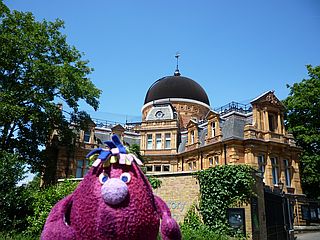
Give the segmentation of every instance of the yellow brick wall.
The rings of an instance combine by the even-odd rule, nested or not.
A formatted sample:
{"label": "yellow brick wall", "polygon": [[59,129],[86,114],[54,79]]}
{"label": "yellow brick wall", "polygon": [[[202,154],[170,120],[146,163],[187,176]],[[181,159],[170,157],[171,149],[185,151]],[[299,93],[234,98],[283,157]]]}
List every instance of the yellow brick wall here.
{"label": "yellow brick wall", "polygon": [[[173,217],[175,218],[177,222],[183,222],[184,217],[191,206],[194,203],[198,204],[200,194],[199,191],[199,183],[195,177],[193,176],[191,172],[180,172],[178,173],[167,173],[151,174],[156,177],[162,181],[161,187],[155,190],[154,189],[154,193],[165,201],[170,209]],[[265,213],[263,184],[262,180],[257,178],[257,182],[255,188],[257,194],[258,206],[259,228],[259,232],[256,234],[254,239],[266,239],[267,234],[266,231]],[[250,204],[244,204],[237,207],[245,208],[246,229],[249,239],[252,239],[252,233],[251,208]]]}
{"label": "yellow brick wall", "polygon": [[170,173],[153,175],[160,179],[162,182],[161,187],[155,190],[154,189],[154,193],[162,198],[167,204],[171,211],[172,215],[176,220],[178,222],[182,222],[185,215],[190,208],[192,204],[198,201],[199,193],[199,185],[197,180],[192,176],[190,172],[183,172],[181,173]]}

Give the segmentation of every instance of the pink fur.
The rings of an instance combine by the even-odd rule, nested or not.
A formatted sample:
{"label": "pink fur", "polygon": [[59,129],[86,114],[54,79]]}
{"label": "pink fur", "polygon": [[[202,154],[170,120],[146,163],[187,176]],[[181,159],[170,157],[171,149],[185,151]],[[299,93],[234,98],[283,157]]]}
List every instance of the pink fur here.
{"label": "pink fur", "polygon": [[[159,231],[160,219],[162,219],[161,226],[161,231],[162,239],[168,240],[181,239],[181,235],[179,227],[175,220],[171,216],[169,208],[160,198],[153,195],[152,189],[147,179],[138,166],[133,161],[131,166],[114,163],[107,168],[103,168],[101,163],[98,168],[91,168],[88,173],[73,193],[60,201],[54,206],[50,213],[41,236],[41,240],[57,240],[61,239],[70,240],[88,240],[92,239],[103,240],[111,239],[116,240],[134,239],[151,240],[155,240]],[[117,190],[111,188],[118,185],[119,178],[123,172],[129,173],[131,177],[130,182],[126,183],[127,189],[127,193],[123,192],[118,194]],[[117,179],[112,182],[100,184],[99,176],[103,171],[108,175],[109,179]],[[116,200],[110,204],[108,193],[109,190]],[[121,183],[119,189],[125,188]],[[101,190],[105,188],[110,188],[108,191]]]}

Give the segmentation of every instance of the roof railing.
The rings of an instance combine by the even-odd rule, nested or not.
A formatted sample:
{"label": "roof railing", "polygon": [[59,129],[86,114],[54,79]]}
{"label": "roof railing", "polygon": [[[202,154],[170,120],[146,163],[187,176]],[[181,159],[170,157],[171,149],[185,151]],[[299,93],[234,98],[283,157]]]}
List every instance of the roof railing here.
{"label": "roof railing", "polygon": [[236,102],[233,101],[221,107],[215,109],[213,110],[217,112],[221,115],[224,115],[231,112],[236,112],[246,114],[252,112],[252,108],[251,104],[243,104]]}

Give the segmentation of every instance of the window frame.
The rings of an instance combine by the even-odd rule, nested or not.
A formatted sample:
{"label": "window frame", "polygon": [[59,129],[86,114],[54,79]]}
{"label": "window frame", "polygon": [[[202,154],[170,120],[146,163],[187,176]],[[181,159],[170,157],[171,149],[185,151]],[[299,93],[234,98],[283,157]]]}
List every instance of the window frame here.
{"label": "window frame", "polygon": [[165,149],[171,149],[171,133],[165,133]]}
{"label": "window frame", "polygon": [[[76,160],[76,175],[75,173],[76,178],[83,178],[89,170],[90,166],[89,168],[89,161],[85,159],[78,159],[80,160]],[[78,163],[82,162],[81,163],[81,164]]]}
{"label": "window frame", "polygon": [[289,160],[287,159],[283,159],[284,166],[284,170],[285,180],[286,187],[291,187],[291,176]]}
{"label": "window frame", "polygon": [[[261,175],[263,178],[264,179],[266,165],[265,156],[264,154],[258,154],[257,157],[258,167],[259,171],[261,174]],[[262,160],[262,161],[260,160],[261,158]]]}
{"label": "window frame", "polygon": [[84,131],[83,138],[83,142],[86,143],[90,143],[91,136],[91,132],[89,129],[88,131]]}
{"label": "window frame", "polygon": [[211,122],[211,136],[212,138],[216,136],[216,130],[215,125],[215,121]]}
{"label": "window frame", "polygon": [[278,185],[279,183],[279,169],[278,158],[276,157],[270,157],[270,159],[272,167],[272,181],[273,185]]}
{"label": "window frame", "polygon": [[162,149],[162,137],[161,133],[157,133],[156,136],[156,148],[157,150]]}
{"label": "window frame", "polygon": [[152,142],[153,144],[153,139],[151,138],[153,138],[152,134],[147,134],[147,144],[146,149],[153,149],[153,145]]}

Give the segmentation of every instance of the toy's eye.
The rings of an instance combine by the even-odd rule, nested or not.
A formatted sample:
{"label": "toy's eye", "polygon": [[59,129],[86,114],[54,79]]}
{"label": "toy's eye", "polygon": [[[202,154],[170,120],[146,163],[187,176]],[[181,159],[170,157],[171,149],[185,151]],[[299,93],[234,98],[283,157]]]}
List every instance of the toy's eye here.
{"label": "toy's eye", "polygon": [[126,183],[129,183],[131,179],[131,175],[129,173],[125,172],[126,173],[122,173],[120,177],[121,180]]}
{"label": "toy's eye", "polygon": [[99,175],[99,180],[101,184],[104,184],[109,178],[107,174],[108,173],[104,173],[104,172]]}

